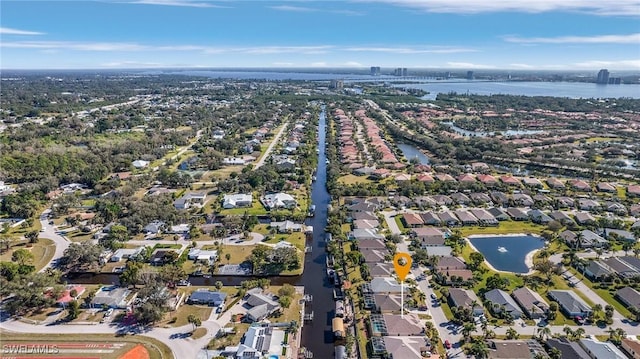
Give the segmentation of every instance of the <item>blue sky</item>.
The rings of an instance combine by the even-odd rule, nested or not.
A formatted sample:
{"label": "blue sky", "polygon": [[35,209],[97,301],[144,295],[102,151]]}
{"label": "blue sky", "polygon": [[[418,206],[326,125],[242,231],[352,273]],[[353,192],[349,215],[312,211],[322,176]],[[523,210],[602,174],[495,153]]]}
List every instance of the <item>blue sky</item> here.
{"label": "blue sky", "polygon": [[432,0],[274,1],[142,0],[58,1],[2,0],[0,7],[0,69],[61,68],[248,67],[367,67],[371,66],[421,68],[545,70],[640,70],[640,0]]}

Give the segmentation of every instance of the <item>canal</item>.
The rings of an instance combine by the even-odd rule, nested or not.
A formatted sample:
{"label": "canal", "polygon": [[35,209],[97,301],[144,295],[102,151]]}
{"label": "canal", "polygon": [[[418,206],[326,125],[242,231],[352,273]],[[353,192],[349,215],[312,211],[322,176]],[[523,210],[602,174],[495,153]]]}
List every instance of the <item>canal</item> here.
{"label": "canal", "polygon": [[312,202],[316,207],[315,216],[307,220],[307,224],[313,226],[313,237],[312,252],[306,256],[305,269],[299,284],[304,285],[306,294],[312,295],[313,299],[307,312],[313,311],[314,317],[312,321],[305,323],[302,329],[301,344],[313,353],[313,358],[333,358],[333,334],[331,330],[331,323],[335,306],[333,299],[333,285],[329,283],[326,274],[326,257],[324,237],[324,229],[327,223],[327,208],[330,202],[330,196],[326,188],[326,156],[325,152],[326,124],[326,114],[324,104],[319,116],[318,139],[318,164],[316,180],[313,184],[311,196]]}
{"label": "canal", "polygon": [[[313,236],[312,243],[307,243],[313,250],[305,255],[305,267],[302,276],[280,277],[269,277],[272,284],[279,285],[286,283],[305,286],[305,294],[310,294],[313,298],[312,302],[307,304],[306,314],[313,311],[314,316],[312,321],[305,322],[301,334],[301,344],[313,353],[313,358],[334,358],[334,341],[331,326],[335,308],[335,303],[333,299],[333,284],[330,284],[326,275],[325,228],[327,221],[328,206],[330,202],[330,196],[326,188],[326,156],[325,152],[326,126],[326,114],[324,104],[319,116],[318,135],[318,163],[316,178],[312,185],[311,197],[312,203],[315,207],[315,215],[307,219],[306,224],[313,226]],[[84,273],[70,276],[64,279],[69,283],[96,284],[119,284],[119,274],[113,273]],[[189,281],[196,286],[213,286],[216,281],[220,281],[225,285],[238,286],[243,280],[253,279],[252,277],[232,276],[223,276],[201,277],[190,276]]]}

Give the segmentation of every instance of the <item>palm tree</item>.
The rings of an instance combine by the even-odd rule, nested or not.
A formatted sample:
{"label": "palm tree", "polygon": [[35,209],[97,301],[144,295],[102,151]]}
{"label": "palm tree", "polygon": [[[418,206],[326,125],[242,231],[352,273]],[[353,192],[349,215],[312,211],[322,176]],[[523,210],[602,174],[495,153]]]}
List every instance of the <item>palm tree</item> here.
{"label": "palm tree", "polygon": [[465,322],[461,331],[464,337],[467,338],[470,336],[471,332],[474,332],[476,329],[475,325],[472,323],[466,322],[466,324]]}
{"label": "palm tree", "polygon": [[583,328],[579,328],[575,330],[573,334],[574,338],[574,340],[578,340],[585,334],[585,330]]}
{"label": "palm tree", "polygon": [[513,339],[518,339],[519,337],[519,333],[513,328],[511,327],[507,329],[506,334],[506,338],[510,340]]}
{"label": "palm tree", "polygon": [[549,353],[551,359],[561,359],[562,357],[562,353],[559,349],[554,347],[554,348],[551,349]]}
{"label": "palm tree", "polygon": [[570,327],[566,326],[563,329],[563,331],[567,337],[571,338],[572,336],[573,338],[573,331]]}

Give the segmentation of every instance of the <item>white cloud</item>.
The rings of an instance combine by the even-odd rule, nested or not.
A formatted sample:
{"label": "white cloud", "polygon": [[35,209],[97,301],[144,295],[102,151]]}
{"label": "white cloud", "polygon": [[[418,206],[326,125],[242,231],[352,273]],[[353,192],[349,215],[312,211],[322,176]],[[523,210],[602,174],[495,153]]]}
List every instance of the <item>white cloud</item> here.
{"label": "white cloud", "polygon": [[276,6],[269,6],[269,8],[276,10],[282,11],[299,12],[313,12],[318,11],[318,9],[306,7],[293,6],[287,5],[280,5]]}
{"label": "white cloud", "polygon": [[127,61],[117,61],[115,62],[110,62],[101,64],[101,67],[125,68],[145,68],[158,67],[162,67],[167,66],[161,63],[149,62]]}
{"label": "white cloud", "polygon": [[634,60],[620,60],[616,61],[602,60],[593,60],[571,64],[574,66],[579,68],[592,69],[606,68],[613,69],[640,69],[640,60]]}
{"label": "white cloud", "polygon": [[253,54],[276,54],[289,53],[312,54],[321,54],[326,52],[335,47],[326,45],[314,46],[266,46],[244,47],[220,47],[201,45],[163,45],[159,46],[145,45],[136,43],[106,42],[83,42],[61,41],[21,41],[5,42],[0,43],[0,47],[11,48],[52,49],[57,49],[81,51],[99,51],[122,52],[157,51],[190,51],[203,52],[209,54],[234,53]]}
{"label": "white cloud", "polygon": [[364,46],[360,47],[348,47],[343,50],[354,52],[378,52],[398,54],[421,54],[426,53],[443,54],[456,53],[471,52],[475,52],[478,50],[467,48],[439,47],[428,47],[424,48],[418,47],[414,48],[410,47],[375,47]]}
{"label": "white cloud", "polygon": [[280,11],[295,12],[301,13],[308,12],[322,12],[338,14],[352,16],[360,16],[365,14],[358,11],[344,9],[334,10],[333,9],[317,8],[299,6],[285,5],[278,5],[276,6],[269,6],[271,9]]}
{"label": "white cloud", "polygon": [[343,64],[343,66],[350,67],[364,67],[366,66],[358,62],[354,61],[348,61]]}
{"label": "white cloud", "polygon": [[130,3],[135,4],[153,5],[168,6],[189,7],[206,8],[227,8],[226,6],[222,6],[205,2],[198,2],[187,0],[137,0]]}
{"label": "white cloud", "polygon": [[294,66],[295,64],[291,62],[273,62],[272,65],[277,66]]}
{"label": "white cloud", "polygon": [[3,35],[42,35],[45,33],[40,32],[23,30],[4,27],[0,27],[0,34]]}
{"label": "white cloud", "polygon": [[535,67],[531,65],[522,63],[511,63],[513,64],[509,64],[510,69],[511,68],[518,69],[534,69]]}
{"label": "white cloud", "polygon": [[496,67],[492,65],[477,64],[465,62],[447,62],[447,67],[452,68],[456,68],[477,69],[495,69]]}
{"label": "white cloud", "polygon": [[314,62],[309,65],[312,67],[326,67],[329,65],[325,62]]}
{"label": "white cloud", "polygon": [[640,33],[633,33],[635,34],[621,35],[607,35],[585,36],[571,36],[549,37],[543,37],[525,38],[509,35],[503,37],[504,40],[508,42],[530,44],[540,43],[555,44],[579,43],[592,44],[636,44],[636,45],[640,43]]}
{"label": "white cloud", "polygon": [[354,0],[358,2],[384,2],[428,12],[439,13],[472,13],[495,12],[518,12],[535,13],[559,11],[584,12],[599,15],[609,15],[640,16],[640,0],[566,0],[562,1],[556,0],[493,0],[489,1],[485,0]]}

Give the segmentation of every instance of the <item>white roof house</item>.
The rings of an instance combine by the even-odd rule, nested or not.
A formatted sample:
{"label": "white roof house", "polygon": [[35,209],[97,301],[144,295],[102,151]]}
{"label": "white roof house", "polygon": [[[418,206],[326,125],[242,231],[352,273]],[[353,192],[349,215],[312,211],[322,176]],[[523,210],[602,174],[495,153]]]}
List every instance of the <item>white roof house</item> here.
{"label": "white roof house", "polygon": [[150,163],[149,161],[141,160],[137,160],[132,162],[132,165],[137,168],[143,168],[147,167]]}
{"label": "white roof house", "polygon": [[295,207],[297,203],[293,196],[289,195],[290,194],[280,192],[280,193],[269,194],[262,197],[261,200],[262,204],[268,209],[283,208],[287,208],[289,209]]}
{"label": "white roof house", "polygon": [[230,194],[225,196],[224,194],[222,207],[226,209],[230,209],[240,207],[248,207],[252,205],[253,198],[251,194]]}
{"label": "white roof house", "polygon": [[204,250],[197,248],[192,248],[188,253],[187,257],[191,260],[202,260],[215,261],[218,255],[218,251],[216,250]]}

